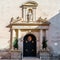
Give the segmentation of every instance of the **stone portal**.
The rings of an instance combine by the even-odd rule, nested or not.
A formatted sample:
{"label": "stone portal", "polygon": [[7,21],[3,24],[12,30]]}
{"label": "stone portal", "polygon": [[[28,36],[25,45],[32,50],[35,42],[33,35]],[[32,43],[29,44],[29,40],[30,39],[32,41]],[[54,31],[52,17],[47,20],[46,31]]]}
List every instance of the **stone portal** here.
{"label": "stone portal", "polygon": [[[16,19],[12,18],[11,19],[10,24],[6,27],[10,28],[10,49],[13,49],[14,51],[13,46],[14,38],[16,37],[18,40],[18,48],[21,52],[22,50],[23,55],[26,56],[36,56],[38,53],[42,48],[42,45],[43,35],[46,39],[46,30],[47,32],[49,28],[49,24],[50,24],[45,17],[45,19],[42,19],[40,16],[36,21],[36,9],[38,4],[36,3],[38,2],[33,1],[29,1],[25,3],[21,6],[20,6],[22,9],[22,18],[18,17]],[[29,50],[29,54],[28,52]]]}

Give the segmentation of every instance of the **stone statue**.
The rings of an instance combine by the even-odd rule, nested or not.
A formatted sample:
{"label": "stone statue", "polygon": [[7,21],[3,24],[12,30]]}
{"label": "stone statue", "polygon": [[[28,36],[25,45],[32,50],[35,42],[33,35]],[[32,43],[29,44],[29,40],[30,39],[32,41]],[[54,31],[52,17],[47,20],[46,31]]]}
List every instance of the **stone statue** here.
{"label": "stone statue", "polygon": [[28,22],[33,20],[33,13],[32,9],[28,9],[27,18]]}
{"label": "stone statue", "polygon": [[46,37],[43,37],[42,45],[42,49],[46,49],[47,47],[47,42]]}
{"label": "stone statue", "polygon": [[18,40],[19,39],[15,38],[13,45],[15,51],[15,47],[18,51]]}

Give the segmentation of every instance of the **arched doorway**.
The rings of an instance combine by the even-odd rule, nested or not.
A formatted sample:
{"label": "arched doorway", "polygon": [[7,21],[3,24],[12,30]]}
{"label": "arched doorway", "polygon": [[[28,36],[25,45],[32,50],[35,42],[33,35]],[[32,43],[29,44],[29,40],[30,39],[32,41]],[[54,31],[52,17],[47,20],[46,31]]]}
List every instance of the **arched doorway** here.
{"label": "arched doorway", "polygon": [[23,47],[23,56],[28,57],[32,56],[31,57],[37,56],[36,55],[36,37],[32,34],[28,34],[24,36]]}

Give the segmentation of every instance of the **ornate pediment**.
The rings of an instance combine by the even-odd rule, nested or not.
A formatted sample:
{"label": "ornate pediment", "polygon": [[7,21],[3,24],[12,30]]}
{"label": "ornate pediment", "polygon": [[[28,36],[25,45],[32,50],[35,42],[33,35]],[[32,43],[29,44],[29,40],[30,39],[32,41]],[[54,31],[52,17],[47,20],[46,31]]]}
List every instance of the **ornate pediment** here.
{"label": "ornate pediment", "polygon": [[21,7],[24,6],[37,6],[39,4],[37,2],[33,1],[29,1],[21,5]]}

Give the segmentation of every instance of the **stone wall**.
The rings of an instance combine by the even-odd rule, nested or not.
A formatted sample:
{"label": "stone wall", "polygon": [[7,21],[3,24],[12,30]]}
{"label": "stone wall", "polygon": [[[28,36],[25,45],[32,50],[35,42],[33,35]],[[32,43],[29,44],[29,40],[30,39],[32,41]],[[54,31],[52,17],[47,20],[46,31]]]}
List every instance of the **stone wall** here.
{"label": "stone wall", "polygon": [[[4,55],[2,54],[1,53],[0,60],[21,60],[22,58],[21,53],[22,52],[17,50],[13,50],[8,52],[4,52],[5,54]],[[3,52],[2,51],[2,53],[3,53]]]}

